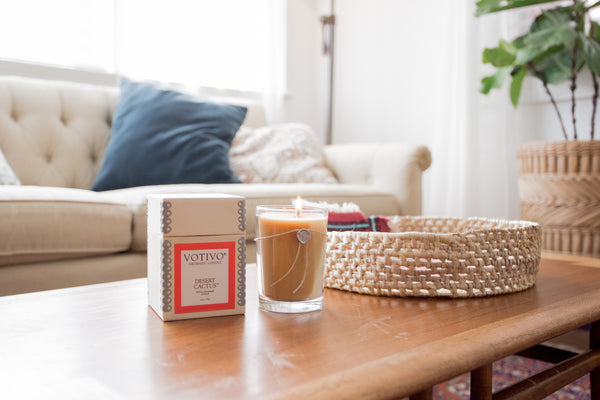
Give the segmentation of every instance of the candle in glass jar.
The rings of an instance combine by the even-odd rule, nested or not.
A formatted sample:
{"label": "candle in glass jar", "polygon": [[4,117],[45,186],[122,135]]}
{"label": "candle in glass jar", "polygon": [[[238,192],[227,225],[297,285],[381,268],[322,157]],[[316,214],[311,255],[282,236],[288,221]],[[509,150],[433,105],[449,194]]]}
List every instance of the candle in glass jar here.
{"label": "candle in glass jar", "polygon": [[301,301],[321,298],[323,294],[323,279],[326,241],[327,237],[327,214],[325,210],[308,207],[302,208],[298,211],[291,207],[272,208],[267,207],[258,214],[258,236],[262,239],[257,242],[259,249],[260,279],[259,283],[261,295],[276,301]]}

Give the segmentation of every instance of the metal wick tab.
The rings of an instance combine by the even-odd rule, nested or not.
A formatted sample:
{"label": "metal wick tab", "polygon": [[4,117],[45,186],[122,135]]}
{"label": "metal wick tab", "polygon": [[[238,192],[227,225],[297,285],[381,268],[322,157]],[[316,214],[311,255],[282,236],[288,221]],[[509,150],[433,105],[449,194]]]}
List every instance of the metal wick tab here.
{"label": "metal wick tab", "polygon": [[300,243],[305,244],[311,239],[311,234],[310,230],[306,229],[301,229],[297,231],[297,239]]}

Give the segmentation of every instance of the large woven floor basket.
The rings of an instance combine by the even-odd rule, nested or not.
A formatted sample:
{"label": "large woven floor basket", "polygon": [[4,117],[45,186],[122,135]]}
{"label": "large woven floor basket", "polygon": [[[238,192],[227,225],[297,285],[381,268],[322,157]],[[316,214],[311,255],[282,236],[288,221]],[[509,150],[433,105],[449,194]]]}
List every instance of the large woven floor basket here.
{"label": "large woven floor basket", "polygon": [[521,218],[538,222],[543,228],[543,249],[553,251],[587,256],[600,257],[600,141],[533,142],[521,145],[517,152],[519,175],[519,193],[521,201]]}
{"label": "large woven floor basket", "polygon": [[372,295],[408,297],[443,297],[464,298],[496,295],[522,291],[535,285],[541,254],[541,229],[538,224],[524,221],[509,221],[473,218],[392,217],[392,233],[368,232],[329,232],[325,273],[325,287]]}

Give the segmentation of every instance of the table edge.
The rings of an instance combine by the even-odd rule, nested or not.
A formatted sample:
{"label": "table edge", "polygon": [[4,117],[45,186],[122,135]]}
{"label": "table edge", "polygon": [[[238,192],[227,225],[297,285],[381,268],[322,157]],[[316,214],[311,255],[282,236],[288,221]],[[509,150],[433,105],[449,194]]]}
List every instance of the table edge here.
{"label": "table edge", "polygon": [[[296,386],[275,395],[272,399],[303,399],[308,398],[331,399],[369,399],[400,398],[420,391],[474,369],[483,366],[584,325],[600,319],[600,309],[597,305],[600,294],[600,289],[580,296],[562,301],[535,313],[531,312],[508,318],[405,351],[393,354],[350,369],[324,377],[316,381]],[[564,316],[559,323],[555,324],[550,330],[546,329],[548,318],[557,313]],[[566,311],[572,312],[574,305],[578,305],[577,314],[571,315]],[[445,350],[454,349],[451,354]],[[508,324],[512,329],[505,329]]]}

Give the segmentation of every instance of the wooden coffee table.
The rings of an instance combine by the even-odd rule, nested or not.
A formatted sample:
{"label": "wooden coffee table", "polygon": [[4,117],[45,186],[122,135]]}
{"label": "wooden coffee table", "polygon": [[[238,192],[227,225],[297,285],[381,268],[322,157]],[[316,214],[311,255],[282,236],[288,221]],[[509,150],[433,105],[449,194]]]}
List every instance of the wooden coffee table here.
{"label": "wooden coffee table", "polygon": [[[409,299],[376,297],[326,289],[323,311],[295,315],[266,313],[257,309],[255,265],[248,265],[248,294],[246,315],[163,323],[147,306],[145,279],[4,297],[0,299],[0,392],[3,398],[195,399],[278,398],[378,399],[403,397],[429,398],[431,386],[468,371],[473,371],[474,384],[472,398],[491,398],[491,363],[600,318],[600,259],[544,255],[537,286],[521,293],[478,299]],[[599,380],[597,369],[600,349],[578,358],[586,367],[563,378],[569,380],[594,368],[592,383],[597,397]],[[598,347],[598,323],[593,323],[592,334]]]}

